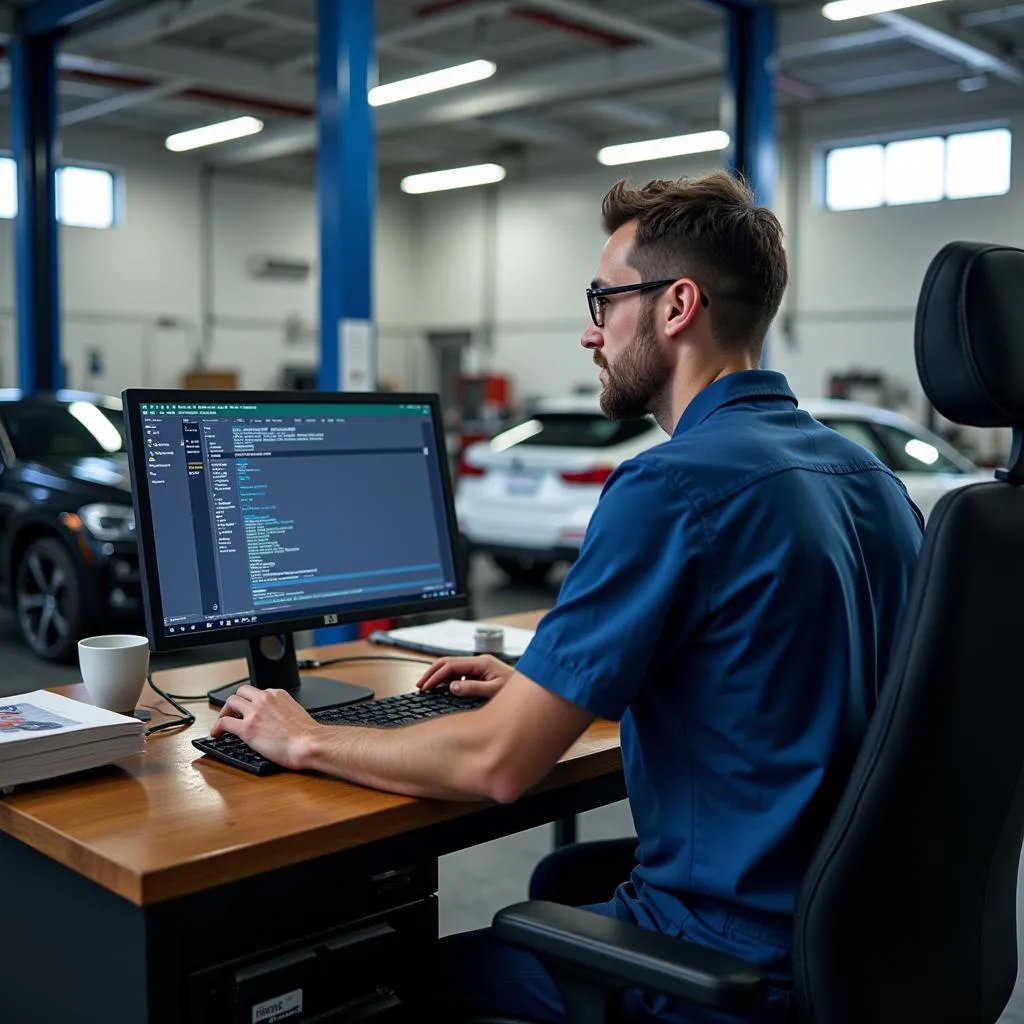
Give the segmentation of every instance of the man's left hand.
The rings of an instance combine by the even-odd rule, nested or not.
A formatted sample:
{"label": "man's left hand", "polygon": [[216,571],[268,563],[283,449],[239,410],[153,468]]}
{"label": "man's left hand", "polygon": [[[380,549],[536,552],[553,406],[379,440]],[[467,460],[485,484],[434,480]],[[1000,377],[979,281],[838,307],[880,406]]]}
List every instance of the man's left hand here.
{"label": "man's left hand", "polygon": [[315,722],[287,691],[279,689],[263,690],[246,683],[228,698],[211,730],[211,736],[215,737],[225,732],[233,733],[263,756],[288,769],[302,770],[306,753],[314,735],[324,727]]}

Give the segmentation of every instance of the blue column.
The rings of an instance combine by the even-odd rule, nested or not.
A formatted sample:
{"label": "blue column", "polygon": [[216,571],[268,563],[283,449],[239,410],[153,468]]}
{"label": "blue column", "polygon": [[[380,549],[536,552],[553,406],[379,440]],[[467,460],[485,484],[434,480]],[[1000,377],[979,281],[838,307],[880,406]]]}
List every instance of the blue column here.
{"label": "blue column", "polygon": [[15,223],[15,251],[19,385],[28,392],[57,389],[62,386],[59,302],[59,261],[56,210],[56,144],[57,110],[55,57],[56,35],[49,33],[15,38],[11,47],[11,134],[18,181],[18,213]]}
{"label": "blue column", "polygon": [[[766,4],[723,4],[727,22],[727,66],[725,115],[722,126],[730,135],[731,143],[728,159],[729,169],[735,174],[741,174],[755,191],[761,205],[774,206],[778,169],[772,64],[775,50],[775,17],[773,9]],[[769,343],[766,339],[762,361],[763,367],[768,365]]]}
{"label": "blue column", "polygon": [[[322,390],[365,390],[375,388],[376,365],[373,323],[373,235],[377,177],[372,109],[368,101],[368,90],[376,81],[373,0],[318,0],[317,183],[320,236],[320,359],[317,386]],[[318,644],[356,637],[355,626],[316,631]]]}

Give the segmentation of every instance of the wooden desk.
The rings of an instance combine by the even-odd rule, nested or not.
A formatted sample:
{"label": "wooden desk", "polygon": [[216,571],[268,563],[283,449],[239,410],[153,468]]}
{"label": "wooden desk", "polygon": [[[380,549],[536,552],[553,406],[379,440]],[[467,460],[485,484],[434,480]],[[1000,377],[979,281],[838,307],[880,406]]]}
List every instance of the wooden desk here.
{"label": "wooden desk", "polygon": [[[196,976],[220,964],[370,916],[416,905],[412,932],[436,936],[436,908],[432,910],[437,856],[623,798],[624,793],[616,725],[596,722],[540,785],[515,804],[505,806],[421,800],[370,790],[312,774],[285,773],[259,779],[200,756],[190,739],[208,733],[217,711],[196,702],[194,727],[152,737],[147,753],[85,775],[24,788],[0,800],[0,872],[6,908],[0,917],[0,962],[5,965],[4,1024],[71,1021],[213,1023],[196,1005]],[[379,697],[410,690],[423,668],[404,661],[367,660],[315,670],[319,674],[372,686]],[[233,661],[158,673],[157,682],[170,693],[200,694],[246,675],[245,662]],[[405,655],[398,650],[357,642],[304,653],[323,659],[367,654],[387,658]],[[539,612],[494,620],[532,628]],[[141,701],[159,712],[168,707],[148,688]]]}

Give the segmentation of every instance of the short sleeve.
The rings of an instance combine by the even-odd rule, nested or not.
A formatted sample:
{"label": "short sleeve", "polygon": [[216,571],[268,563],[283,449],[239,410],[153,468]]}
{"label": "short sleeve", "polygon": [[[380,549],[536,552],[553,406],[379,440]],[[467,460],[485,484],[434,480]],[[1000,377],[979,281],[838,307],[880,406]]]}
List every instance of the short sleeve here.
{"label": "short sleeve", "polygon": [[619,721],[665,650],[683,644],[705,613],[708,604],[702,523],[699,514],[680,484],[655,462],[632,460],[624,464],[611,476],[590,520],[578,558],[564,580],[556,605],[543,619],[516,668],[539,685],[598,716]]}

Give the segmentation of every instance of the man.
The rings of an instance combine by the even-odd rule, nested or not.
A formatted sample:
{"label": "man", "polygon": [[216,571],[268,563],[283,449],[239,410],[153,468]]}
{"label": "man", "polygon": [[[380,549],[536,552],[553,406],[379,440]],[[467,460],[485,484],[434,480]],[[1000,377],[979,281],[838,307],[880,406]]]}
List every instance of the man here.
{"label": "man", "polygon": [[[229,700],[213,732],[230,731],[287,768],[323,770],[355,782],[419,796],[513,800],[541,778],[596,716],[618,720],[636,842],[572,848],[539,868],[530,894],[590,905],[594,911],[741,956],[765,967],[773,983],[769,1006],[749,1020],[782,1021],[788,1013],[792,916],[798,887],[851,767],[889,663],[920,543],[922,519],[898,480],[869,453],[801,412],[782,375],[757,369],[765,335],[782,298],[788,275],[779,222],[725,172],[696,179],[653,182],[636,191],[620,181],[603,200],[608,240],[588,296],[591,320],[581,340],[600,368],[602,410],[613,419],[653,415],[671,439],[622,464],[606,484],[577,561],[514,673],[491,659],[447,659],[430,668],[420,685],[493,696],[482,709],[391,731],[317,726],[285,693],[244,688]],[[562,1008],[549,978],[532,957],[501,946],[483,933],[446,940],[447,990],[475,1009],[541,1021],[562,1020]],[[626,1019],[702,1022],[724,1018],[639,993],[626,994]]]}

